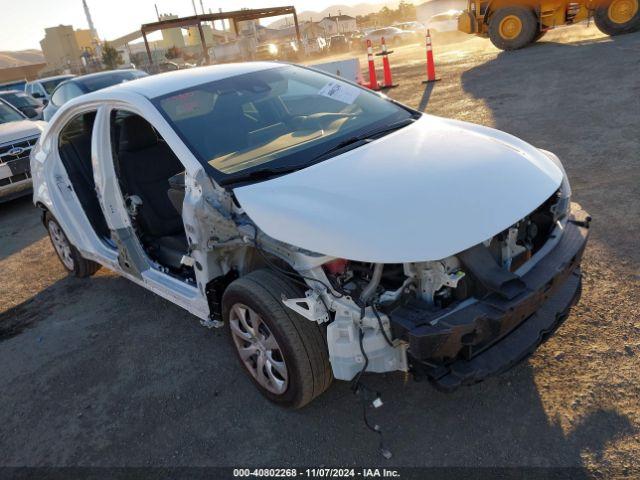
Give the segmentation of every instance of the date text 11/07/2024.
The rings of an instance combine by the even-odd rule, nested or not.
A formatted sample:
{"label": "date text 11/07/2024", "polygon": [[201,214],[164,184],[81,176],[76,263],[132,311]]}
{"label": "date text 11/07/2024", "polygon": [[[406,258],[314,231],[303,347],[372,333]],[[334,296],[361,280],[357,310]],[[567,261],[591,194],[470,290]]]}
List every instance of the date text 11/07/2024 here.
{"label": "date text 11/07/2024", "polygon": [[383,468],[363,468],[359,469],[349,468],[309,468],[303,469],[289,468],[243,469],[233,469],[233,476],[236,478],[248,477],[261,478],[290,478],[294,477],[321,478],[400,478],[401,476],[398,470]]}

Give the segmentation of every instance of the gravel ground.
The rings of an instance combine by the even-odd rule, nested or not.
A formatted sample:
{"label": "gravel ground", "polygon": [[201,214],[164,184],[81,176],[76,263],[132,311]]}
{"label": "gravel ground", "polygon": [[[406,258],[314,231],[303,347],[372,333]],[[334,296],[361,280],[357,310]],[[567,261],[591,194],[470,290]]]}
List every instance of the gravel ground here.
{"label": "gravel ground", "polygon": [[388,93],[394,98],[437,115],[471,121],[502,129],[561,156],[572,181],[575,199],[593,215],[592,236],[583,262],[584,284],[582,299],[559,331],[528,360],[506,374],[447,395],[397,374],[367,376],[367,383],[383,392],[385,406],[374,414],[394,455],[388,462],[377,454],[377,439],[363,425],[360,407],[345,382],[337,382],[326,394],[301,411],[284,411],[266,402],[241,373],[223,332],[203,329],[190,314],[104,269],[88,281],[67,277],[56,258],[29,198],[0,205],[0,270],[3,276],[0,328],[0,465],[169,466],[325,465],[583,467],[595,476],[640,475],[640,377],[640,310],[640,157],[640,33],[609,40],[592,28],[576,27],[552,32],[539,44],[518,52],[500,53],[483,40],[469,37],[462,42],[443,45],[434,40],[440,82],[426,86],[420,83],[424,73],[423,46],[400,47],[391,59],[400,86]]}

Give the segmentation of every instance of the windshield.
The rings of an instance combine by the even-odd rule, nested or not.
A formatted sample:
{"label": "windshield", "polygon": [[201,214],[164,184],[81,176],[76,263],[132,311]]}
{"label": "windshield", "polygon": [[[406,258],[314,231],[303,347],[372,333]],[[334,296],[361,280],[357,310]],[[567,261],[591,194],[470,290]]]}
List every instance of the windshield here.
{"label": "windshield", "polygon": [[154,103],[185,143],[219,183],[226,183],[249,172],[265,169],[302,168],[314,163],[314,159],[332,150],[347,139],[393,123],[411,119],[415,113],[360,87],[308,69],[287,65],[236,76],[200,85],[154,99]]}
{"label": "windshield", "polygon": [[138,71],[116,71],[106,75],[100,75],[93,77],[87,77],[78,79],[78,83],[81,84],[86,92],[93,92],[111,86],[128,81],[147,76],[146,72]]}
{"label": "windshield", "polygon": [[25,119],[21,115],[12,108],[0,101],[0,124],[16,121],[19,121]]}
{"label": "windshield", "polygon": [[67,76],[69,77],[60,77],[53,79],[40,82],[43,87],[49,96],[50,95],[51,95],[57,86],[62,82],[69,79],[70,78],[74,78],[71,76]]}

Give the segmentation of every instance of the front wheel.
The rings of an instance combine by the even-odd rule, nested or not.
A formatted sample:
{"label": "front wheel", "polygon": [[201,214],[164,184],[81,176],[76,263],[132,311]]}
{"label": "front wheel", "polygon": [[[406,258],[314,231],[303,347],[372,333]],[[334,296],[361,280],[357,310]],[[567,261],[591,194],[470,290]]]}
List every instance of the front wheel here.
{"label": "front wheel", "polygon": [[599,30],[608,35],[613,36],[634,32],[640,30],[640,15],[639,0],[613,0],[608,4],[599,6],[596,10],[594,16],[594,20],[596,25]]}
{"label": "front wheel", "polygon": [[300,408],[325,391],[330,385],[332,378],[324,329],[316,323],[302,317],[282,304],[282,296],[295,299],[303,295],[289,282],[268,269],[255,271],[231,283],[223,295],[223,318],[228,326],[232,344],[244,370],[261,393],[275,404],[291,408]]}
{"label": "front wheel", "polygon": [[496,47],[502,50],[514,50],[522,48],[533,42],[538,30],[538,21],[534,12],[528,8],[520,7],[505,7],[497,10],[492,14],[489,20],[489,38]]}
{"label": "front wheel", "polygon": [[80,253],[70,242],[55,217],[48,212],[45,215],[45,224],[53,247],[59,259],[66,270],[76,276],[81,278],[90,276],[97,272],[101,266],[97,263],[83,258]]}

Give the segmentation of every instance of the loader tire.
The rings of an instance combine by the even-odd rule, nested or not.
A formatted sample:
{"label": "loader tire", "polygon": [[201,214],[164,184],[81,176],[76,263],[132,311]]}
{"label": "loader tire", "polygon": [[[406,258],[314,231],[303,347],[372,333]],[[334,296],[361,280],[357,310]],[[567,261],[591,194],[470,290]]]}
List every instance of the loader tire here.
{"label": "loader tire", "polygon": [[640,30],[640,0],[613,0],[607,5],[602,5],[596,9],[594,16],[594,20],[597,27],[600,31],[610,36],[614,36],[629,33],[635,32]]}
{"label": "loader tire", "polygon": [[514,6],[501,8],[495,11],[491,16],[489,20],[489,38],[496,47],[502,50],[514,50],[522,48],[532,43],[538,32],[538,21],[535,13],[531,10],[527,8]]}

